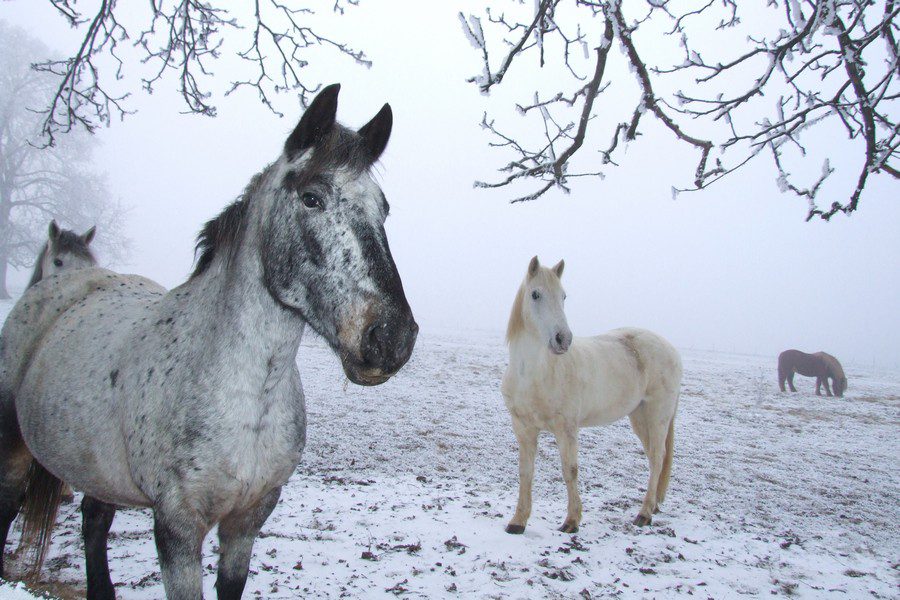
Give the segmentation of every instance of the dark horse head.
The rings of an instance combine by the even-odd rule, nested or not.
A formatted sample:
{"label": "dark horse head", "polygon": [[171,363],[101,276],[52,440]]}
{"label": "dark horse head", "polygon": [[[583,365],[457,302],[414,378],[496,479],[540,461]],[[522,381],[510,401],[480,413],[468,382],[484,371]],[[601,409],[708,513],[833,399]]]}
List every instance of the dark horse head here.
{"label": "dark horse head", "polygon": [[[251,184],[242,198],[205,226],[197,246],[201,252],[194,277],[209,267],[216,246],[232,240],[254,212],[258,230],[258,244],[265,288],[279,305],[302,316],[336,351],[348,378],[356,384],[375,385],[385,381],[398,371],[410,357],[418,332],[383,228],[390,206],[370,170],[387,146],[392,126],[392,111],[386,103],[373,119],[357,131],[336,123],[338,84],[325,87],[312,102],[285,143],[283,155]],[[249,204],[256,199],[259,208],[249,211]]]}

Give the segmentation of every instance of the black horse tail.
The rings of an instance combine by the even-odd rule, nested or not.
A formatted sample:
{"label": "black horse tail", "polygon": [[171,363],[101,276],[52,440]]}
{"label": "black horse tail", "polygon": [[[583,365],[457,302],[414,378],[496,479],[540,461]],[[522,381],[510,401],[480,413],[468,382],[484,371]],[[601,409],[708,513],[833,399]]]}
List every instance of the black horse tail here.
{"label": "black horse tail", "polygon": [[39,574],[49,548],[61,498],[62,481],[54,476],[35,460],[32,460],[26,480],[25,494],[21,512],[23,524],[19,551],[24,550],[29,554],[25,564],[31,563],[28,573],[29,577],[34,578]]}

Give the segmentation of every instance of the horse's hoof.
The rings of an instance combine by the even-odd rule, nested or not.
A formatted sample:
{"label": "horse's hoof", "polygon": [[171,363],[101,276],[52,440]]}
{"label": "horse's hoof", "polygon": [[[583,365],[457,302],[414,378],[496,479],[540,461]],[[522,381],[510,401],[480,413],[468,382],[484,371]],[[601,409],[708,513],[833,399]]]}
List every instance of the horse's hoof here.
{"label": "horse's hoof", "polygon": [[525,525],[509,524],[506,528],[506,533],[511,534],[517,534],[515,535],[523,534],[525,530]]}
{"label": "horse's hoof", "polygon": [[633,524],[640,527],[647,526],[652,523],[652,517],[641,515],[643,514],[638,514],[638,516],[634,519]]}
{"label": "horse's hoof", "polygon": [[659,514],[660,510],[659,507],[655,507],[653,511],[653,514]]}
{"label": "horse's hoof", "polygon": [[567,520],[559,529],[560,532],[567,533],[578,533],[579,527],[577,523]]}

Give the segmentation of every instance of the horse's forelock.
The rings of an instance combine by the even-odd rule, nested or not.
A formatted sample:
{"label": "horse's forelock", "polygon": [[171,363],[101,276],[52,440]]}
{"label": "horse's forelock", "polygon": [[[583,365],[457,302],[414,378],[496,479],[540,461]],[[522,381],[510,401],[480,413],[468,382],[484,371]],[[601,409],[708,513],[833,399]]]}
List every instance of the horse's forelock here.
{"label": "horse's forelock", "polygon": [[329,134],[325,136],[306,153],[293,160],[298,163],[298,168],[290,170],[286,178],[285,187],[300,187],[322,174],[344,168],[361,174],[368,171],[374,162],[361,136],[358,133],[336,123]]}

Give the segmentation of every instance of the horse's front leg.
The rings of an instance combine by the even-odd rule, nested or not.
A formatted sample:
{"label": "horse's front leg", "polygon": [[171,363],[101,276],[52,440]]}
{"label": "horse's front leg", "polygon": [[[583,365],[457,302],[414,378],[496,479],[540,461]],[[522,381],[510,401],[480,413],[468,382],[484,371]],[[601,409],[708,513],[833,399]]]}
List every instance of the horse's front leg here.
{"label": "horse's front leg", "polygon": [[582,516],[582,504],[578,490],[578,428],[573,426],[567,426],[562,429],[554,431],[560,454],[563,477],[567,488],[567,516],[559,531],[567,533],[574,533],[578,531]]}
{"label": "horse's front leg", "polygon": [[523,534],[529,518],[532,505],[532,488],[534,472],[534,465],[537,447],[538,429],[524,423],[516,417],[512,416],[513,429],[517,439],[519,448],[519,492],[516,510],[512,519],[506,528],[506,532],[512,534]]}
{"label": "horse's front leg", "polygon": [[240,513],[230,515],[220,522],[218,531],[220,550],[216,587],[219,600],[236,600],[241,597],[247,580],[253,544],[261,528],[276,505],[280,496],[281,487],[277,487],[267,494],[252,508]]}
{"label": "horse's front leg", "polygon": [[210,527],[199,522],[185,504],[171,509],[154,508],[154,534],[165,592],[167,600],[198,600],[202,598],[202,542]]}
{"label": "horse's front leg", "polygon": [[824,376],[822,379],[823,384],[826,392],[826,396],[828,397],[832,397],[833,395],[832,391],[829,384],[828,377]]}
{"label": "horse's front leg", "polygon": [[788,375],[787,379],[790,391],[793,392],[797,392],[797,390],[794,385],[793,378],[794,380],[794,373],[792,370]]}
{"label": "horse's front leg", "polygon": [[108,534],[116,511],[116,507],[85,495],[81,503],[82,517],[82,532],[84,541],[87,582],[87,592],[86,597],[91,600],[115,600],[115,591],[111,579],[108,565],[107,546]]}
{"label": "horse's front leg", "polygon": [[[823,381],[823,378],[817,376],[816,383],[816,394],[817,396],[821,396],[821,389]],[[827,387],[827,382],[826,385]]]}

